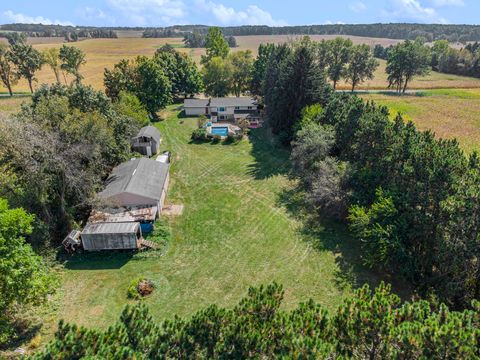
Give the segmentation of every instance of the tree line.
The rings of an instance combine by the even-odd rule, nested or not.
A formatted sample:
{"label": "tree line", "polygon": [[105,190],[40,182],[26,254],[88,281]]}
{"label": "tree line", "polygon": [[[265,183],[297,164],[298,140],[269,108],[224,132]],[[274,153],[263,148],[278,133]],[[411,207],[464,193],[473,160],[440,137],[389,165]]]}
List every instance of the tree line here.
{"label": "tree line", "polygon": [[[222,27],[222,32],[227,36],[268,35],[346,35],[366,37],[415,40],[418,37],[423,37],[429,42],[442,39],[455,42],[480,41],[480,26],[476,25],[431,24],[391,23],[389,24],[345,24],[311,25],[291,26],[273,27],[262,25],[251,25]],[[175,26],[156,28],[150,28],[145,30],[145,34],[159,34],[152,37],[180,37],[190,33],[197,32],[201,34],[206,34],[210,26],[200,25],[175,25]]]}
{"label": "tree line", "polygon": [[[310,210],[347,222],[363,249],[362,257],[367,266],[407,278],[424,295],[431,294],[454,306],[468,306],[472,299],[480,299],[480,283],[477,260],[480,254],[480,197],[480,162],[477,152],[466,157],[455,140],[436,139],[431,131],[418,131],[412,123],[405,123],[400,115],[393,122],[389,118],[389,109],[365,102],[355,96],[334,92],[327,80],[317,48],[308,39],[294,44],[272,45],[263,73],[262,92],[269,124],[287,145],[291,141],[293,174],[300,179],[305,196],[305,204]],[[408,41],[399,45],[397,51],[405,55],[421,46],[421,42]],[[408,67],[399,76],[400,81],[407,82],[414,68]],[[415,65],[416,57],[410,63]]]}
{"label": "tree line", "polygon": [[[202,34],[198,32],[193,32],[185,34],[183,41],[187,48],[203,48],[207,47],[207,38],[212,35],[208,35],[212,32],[210,31],[206,34]],[[236,38],[233,36],[224,36],[224,40],[227,42],[229,47],[232,48],[238,47],[237,46]],[[212,27],[212,31],[221,31],[220,28]]]}
{"label": "tree line", "polygon": [[275,283],[264,287],[250,288],[247,296],[231,309],[220,308],[213,305],[197,312],[188,318],[176,318],[156,323],[146,305],[127,306],[120,316],[120,320],[105,330],[89,329],[61,322],[53,340],[40,352],[30,358],[35,359],[112,358],[119,359],[190,359],[194,358],[227,359],[319,358],[324,359],[340,358],[345,359],[471,359],[480,357],[479,343],[479,304],[475,303],[473,309],[459,312],[450,310],[444,304],[436,307],[425,301],[401,302],[397,296],[391,293],[390,287],[382,284],[373,291],[364,286],[342,302],[336,310],[329,311],[311,300],[289,311],[281,308],[285,291]]}
{"label": "tree line", "polygon": [[[468,44],[460,49],[452,47],[447,40],[437,40],[430,46],[425,45],[425,49],[418,48],[420,51],[424,52],[423,59],[424,68],[429,68],[432,70],[443,73],[454,74],[463,76],[480,77],[480,43],[478,42]],[[373,51],[375,57],[380,59],[389,60],[391,51],[398,48],[395,46],[384,47],[381,45],[376,45]]]}
{"label": "tree line", "polygon": [[56,81],[59,84],[63,82],[67,84],[67,75],[72,75],[75,81],[78,85],[83,77],[80,72],[80,68],[85,62],[85,55],[79,48],[63,45],[60,49],[56,48],[45,49],[42,53],[26,42],[26,37],[17,33],[13,33],[8,36],[9,45],[0,44],[0,79],[9,92],[10,96],[13,96],[13,89],[20,79],[25,79],[28,83],[31,92],[33,93],[33,83],[37,81],[36,74],[44,65],[48,65],[55,75]]}
{"label": "tree line", "polygon": [[118,38],[117,34],[115,30],[111,28],[93,27],[86,27],[80,26],[80,27],[57,25],[31,24],[7,24],[3,25],[0,25],[0,37],[7,38],[11,33],[13,31],[28,37],[63,37],[67,39],[92,38]]}

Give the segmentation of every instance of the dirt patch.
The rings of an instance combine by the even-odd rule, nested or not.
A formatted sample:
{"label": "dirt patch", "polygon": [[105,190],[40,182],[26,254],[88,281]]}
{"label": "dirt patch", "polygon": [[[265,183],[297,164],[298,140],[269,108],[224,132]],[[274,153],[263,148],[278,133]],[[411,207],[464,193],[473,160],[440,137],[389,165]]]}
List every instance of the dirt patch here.
{"label": "dirt patch", "polygon": [[137,290],[140,295],[140,296],[144,297],[150,295],[154,290],[154,285],[151,281],[147,280],[141,280],[137,286]]}
{"label": "dirt patch", "polygon": [[162,208],[162,215],[169,216],[179,216],[183,214],[184,205],[182,204],[180,205],[167,205]]}

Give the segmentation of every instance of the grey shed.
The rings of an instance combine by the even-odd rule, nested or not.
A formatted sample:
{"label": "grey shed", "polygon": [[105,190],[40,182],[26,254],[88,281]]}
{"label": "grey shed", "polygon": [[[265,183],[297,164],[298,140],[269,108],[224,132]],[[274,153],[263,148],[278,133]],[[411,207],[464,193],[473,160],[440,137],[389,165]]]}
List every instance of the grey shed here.
{"label": "grey shed", "polygon": [[142,237],[140,223],[136,222],[129,222],[127,223],[98,223],[94,224],[90,223],[86,225],[81,234],[81,237],[83,248],[88,251],[112,250],[125,249],[138,249],[140,240]]}
{"label": "grey shed", "polygon": [[156,206],[159,213],[163,206],[166,196],[169,182],[169,164],[162,163],[157,161],[145,158],[137,158],[121,164],[113,169],[112,173],[107,180],[105,189],[97,195],[106,205],[115,206],[134,207],[143,206]]}
{"label": "grey shed", "polygon": [[158,153],[161,140],[161,135],[159,131],[156,127],[152,126],[146,126],[141,128],[137,135],[131,139],[132,150],[134,151],[150,157],[151,156]]}

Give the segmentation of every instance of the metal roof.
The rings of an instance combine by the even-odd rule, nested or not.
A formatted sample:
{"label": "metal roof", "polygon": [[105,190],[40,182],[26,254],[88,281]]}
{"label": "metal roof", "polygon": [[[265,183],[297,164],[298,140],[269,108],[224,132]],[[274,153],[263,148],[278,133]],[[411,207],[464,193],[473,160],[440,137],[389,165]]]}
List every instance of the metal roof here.
{"label": "metal roof", "polygon": [[225,97],[221,98],[212,98],[210,101],[210,106],[212,107],[227,106],[257,106],[257,102],[253,98],[245,97]]}
{"label": "metal roof", "polygon": [[132,233],[136,233],[140,225],[138,222],[125,222],[123,223],[88,223],[83,230],[81,234],[117,234]]}
{"label": "metal roof", "polygon": [[184,107],[207,107],[210,101],[209,99],[185,99],[184,102]]}
{"label": "metal roof", "polygon": [[134,138],[143,137],[149,137],[153,138],[158,144],[160,141],[161,135],[159,131],[156,127],[152,126],[146,126],[142,128],[141,128],[138,133]]}
{"label": "metal roof", "polygon": [[169,172],[169,164],[168,164],[145,158],[138,158],[123,163],[113,169],[112,173],[107,180],[105,189],[98,194],[101,198],[106,199],[122,193],[129,193],[152,199],[159,201],[162,195],[162,191]]}

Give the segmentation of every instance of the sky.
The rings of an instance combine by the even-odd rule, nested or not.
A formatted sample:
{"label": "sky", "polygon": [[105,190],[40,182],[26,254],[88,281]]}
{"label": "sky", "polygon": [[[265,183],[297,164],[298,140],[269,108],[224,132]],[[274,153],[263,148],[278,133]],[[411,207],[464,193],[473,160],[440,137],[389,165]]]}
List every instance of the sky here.
{"label": "sky", "polygon": [[31,23],[103,26],[166,26],[180,24],[200,24],[225,26],[248,25],[264,25],[275,26],[316,24],[398,22],[462,24],[478,24],[480,20],[480,1],[476,0],[312,0],[188,0],[45,0],[38,1],[25,0],[0,0],[0,23]]}

